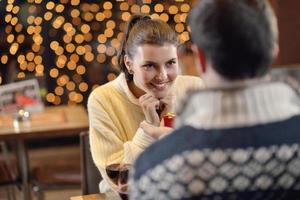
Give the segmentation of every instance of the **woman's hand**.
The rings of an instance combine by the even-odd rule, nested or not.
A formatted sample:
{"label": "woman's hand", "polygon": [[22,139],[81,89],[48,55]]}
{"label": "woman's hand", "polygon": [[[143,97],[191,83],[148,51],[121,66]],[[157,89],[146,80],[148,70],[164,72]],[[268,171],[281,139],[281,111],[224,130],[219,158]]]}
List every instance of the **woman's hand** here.
{"label": "woman's hand", "polygon": [[168,127],[160,126],[153,126],[153,125],[146,122],[146,121],[142,121],[144,122],[141,122],[140,126],[145,132],[151,136],[156,139],[159,139],[167,135],[173,131],[173,129]]}
{"label": "woman's hand", "polygon": [[160,100],[160,109],[162,109],[161,115],[160,118],[163,119],[161,118],[169,112],[173,112],[174,111],[175,99],[175,95],[174,95],[171,93],[170,92],[167,96],[161,99]]}
{"label": "woman's hand", "polygon": [[145,93],[147,94],[143,95],[139,98],[139,102],[141,106],[145,116],[145,120],[150,124],[154,125],[155,126],[159,126],[160,122],[160,117],[157,112],[157,109],[158,111],[160,105],[160,101],[149,93]]}

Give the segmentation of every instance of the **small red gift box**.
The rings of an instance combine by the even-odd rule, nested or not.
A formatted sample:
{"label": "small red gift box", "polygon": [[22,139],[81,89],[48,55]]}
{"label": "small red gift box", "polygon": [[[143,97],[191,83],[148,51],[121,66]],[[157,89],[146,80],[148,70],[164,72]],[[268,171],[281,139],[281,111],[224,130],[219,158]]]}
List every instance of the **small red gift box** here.
{"label": "small red gift box", "polygon": [[175,114],[171,112],[168,112],[167,114],[163,116],[164,124],[166,127],[171,127],[172,129],[174,121],[175,117]]}

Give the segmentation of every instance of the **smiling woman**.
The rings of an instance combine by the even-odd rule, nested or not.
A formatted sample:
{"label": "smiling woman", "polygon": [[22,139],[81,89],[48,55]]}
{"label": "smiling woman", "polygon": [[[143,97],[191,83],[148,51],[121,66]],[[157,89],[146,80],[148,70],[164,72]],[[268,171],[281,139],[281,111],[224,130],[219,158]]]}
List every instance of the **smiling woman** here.
{"label": "smiling woman", "polygon": [[160,20],[151,19],[147,16],[135,15],[129,20],[121,47],[119,51],[118,62],[122,72],[115,80],[95,89],[91,94],[89,98],[88,105],[90,124],[90,132],[91,150],[93,159],[103,178],[103,180],[100,185],[100,192],[107,192],[113,189],[117,189],[117,185],[110,180],[105,169],[109,166],[119,166],[121,170],[121,164],[132,164],[138,155],[153,142],[171,130],[167,128],[157,134],[145,133],[140,126],[141,122],[154,126],[163,126],[163,116],[175,110],[179,101],[185,94],[187,90],[201,87],[201,80],[196,77],[178,75],[177,50],[178,41],[176,33],[170,28],[168,24]]}

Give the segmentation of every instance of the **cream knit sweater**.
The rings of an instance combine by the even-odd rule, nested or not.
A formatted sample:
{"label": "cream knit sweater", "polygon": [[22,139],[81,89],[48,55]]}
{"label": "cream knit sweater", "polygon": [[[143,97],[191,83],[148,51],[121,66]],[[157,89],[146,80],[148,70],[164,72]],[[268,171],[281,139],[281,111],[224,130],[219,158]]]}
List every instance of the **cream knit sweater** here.
{"label": "cream knit sweater", "polygon": [[[126,163],[133,163],[136,157],[148,146],[155,141],[152,137],[146,134],[138,125],[145,119],[137,98],[130,92],[124,75],[122,72],[115,80],[95,89],[90,95],[88,102],[88,109],[90,125],[90,142],[92,157],[103,178],[103,183],[100,184],[100,192],[107,192],[110,187],[106,184],[110,182],[105,171],[105,167],[110,164],[123,162]],[[185,94],[188,89],[196,89],[203,86],[203,84],[199,78],[191,76],[178,76],[172,88],[176,98],[178,104]]]}

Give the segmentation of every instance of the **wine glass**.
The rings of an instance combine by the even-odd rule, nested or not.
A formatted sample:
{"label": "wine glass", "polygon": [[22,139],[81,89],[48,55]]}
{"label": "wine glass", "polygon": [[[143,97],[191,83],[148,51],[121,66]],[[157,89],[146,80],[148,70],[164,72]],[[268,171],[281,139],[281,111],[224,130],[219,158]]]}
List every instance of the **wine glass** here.
{"label": "wine glass", "polygon": [[128,186],[127,188],[128,175],[129,171],[132,166],[131,164],[117,163],[113,163],[115,164],[111,164],[107,165],[106,170],[107,175],[119,194],[122,200],[128,200]]}

